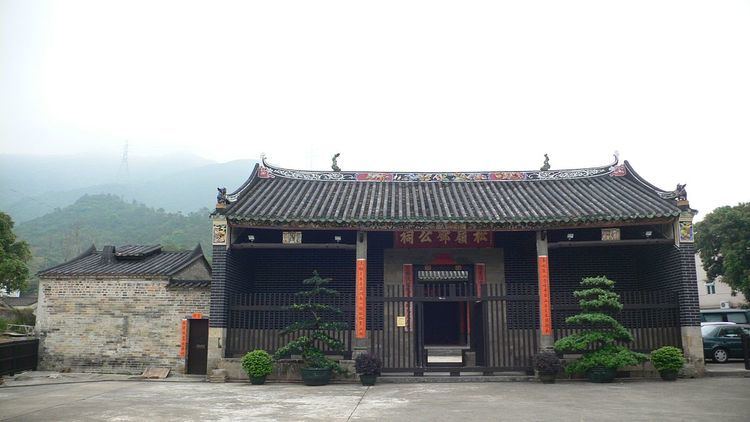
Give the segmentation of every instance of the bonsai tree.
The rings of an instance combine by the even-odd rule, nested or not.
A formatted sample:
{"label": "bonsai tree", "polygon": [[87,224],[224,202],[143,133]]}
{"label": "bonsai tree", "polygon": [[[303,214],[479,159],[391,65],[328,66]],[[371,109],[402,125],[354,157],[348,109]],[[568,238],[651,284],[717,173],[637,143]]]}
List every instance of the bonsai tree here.
{"label": "bonsai tree", "polygon": [[561,362],[558,356],[552,351],[542,351],[535,355],[533,361],[535,370],[538,372],[540,380],[544,383],[554,383],[555,378],[562,368]]}
{"label": "bonsai tree", "polygon": [[368,353],[363,353],[355,358],[355,371],[359,374],[362,385],[374,385],[382,367],[382,363],[379,358]]}
{"label": "bonsai tree", "polygon": [[683,366],[685,362],[682,350],[676,347],[670,346],[665,346],[652,351],[650,358],[653,365],[659,372],[663,380],[673,381],[677,379],[677,375],[679,371]]}
{"label": "bonsai tree", "polygon": [[241,360],[242,367],[250,379],[252,384],[264,384],[266,376],[270,375],[273,369],[273,360],[270,354],[264,350],[260,349],[257,349],[245,354]]}
{"label": "bonsai tree", "polygon": [[305,368],[334,370],[341,373],[345,372],[338,363],[326,357],[320,347],[326,346],[330,351],[339,352],[343,350],[345,344],[327,333],[331,331],[339,331],[347,328],[347,323],[334,321],[334,317],[341,315],[341,310],[324,302],[324,298],[336,297],[340,293],[325,286],[331,282],[331,278],[323,278],[314,270],[313,277],[303,280],[303,284],[309,287],[295,294],[295,303],[288,308],[296,312],[301,318],[288,326],[282,331],[282,335],[301,334],[277,350],[274,356],[278,359],[293,354],[300,354]]}
{"label": "bonsai tree", "polygon": [[623,308],[618,294],[613,291],[615,282],[603,276],[584,278],[580,284],[581,288],[574,292],[582,311],[575,315],[566,318],[566,323],[583,327],[583,331],[564,337],[554,344],[555,351],[567,353],[582,353],[581,358],[568,364],[565,369],[567,373],[587,373],[591,381],[606,382],[613,380],[618,368],[637,364],[646,360],[646,356],[632,351],[622,344],[634,341],[632,334],[619,322],[613,316]]}

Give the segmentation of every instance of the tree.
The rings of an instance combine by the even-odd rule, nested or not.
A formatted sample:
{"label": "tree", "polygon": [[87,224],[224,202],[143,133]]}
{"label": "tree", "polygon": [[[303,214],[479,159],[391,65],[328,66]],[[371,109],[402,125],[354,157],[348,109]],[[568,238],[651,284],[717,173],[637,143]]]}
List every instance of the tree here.
{"label": "tree", "polygon": [[31,258],[31,252],[26,242],[22,241],[16,241],[16,237],[13,231],[14,224],[10,216],[6,213],[0,212],[0,289],[9,292],[24,289],[29,273],[27,263]]}
{"label": "tree", "polygon": [[723,281],[735,290],[743,293],[746,298],[750,298],[750,203],[741,203],[735,207],[726,206],[718,208],[707,215],[704,220],[695,225],[696,246],[699,250],[702,263],[707,273],[709,281],[713,281],[721,275]]}
{"label": "tree", "polygon": [[298,312],[301,318],[284,329],[281,334],[287,335],[296,333],[300,335],[276,351],[275,358],[280,359],[293,354],[300,354],[306,367],[315,368],[330,368],[339,372],[343,371],[338,363],[326,357],[319,346],[324,345],[334,352],[340,352],[344,347],[343,343],[329,334],[330,332],[343,330],[347,328],[346,322],[332,321],[341,315],[341,310],[331,305],[327,304],[325,298],[330,298],[338,296],[339,292],[326,286],[332,279],[320,277],[317,271],[313,271],[313,277],[303,280],[303,284],[310,288],[296,293],[297,299],[288,309]]}
{"label": "tree", "polygon": [[574,296],[579,299],[579,305],[583,311],[566,319],[566,323],[581,326],[584,330],[565,337],[557,341],[554,346],[556,351],[570,353],[583,353],[580,359],[567,365],[565,369],[569,373],[584,373],[597,367],[602,367],[614,370],[624,366],[635,365],[646,360],[646,356],[639,353],[633,352],[621,344],[634,341],[632,334],[618,321],[612,315],[622,310],[623,306],[620,302],[620,296],[613,291],[615,282],[603,276],[584,278],[580,284],[582,288],[575,291]]}

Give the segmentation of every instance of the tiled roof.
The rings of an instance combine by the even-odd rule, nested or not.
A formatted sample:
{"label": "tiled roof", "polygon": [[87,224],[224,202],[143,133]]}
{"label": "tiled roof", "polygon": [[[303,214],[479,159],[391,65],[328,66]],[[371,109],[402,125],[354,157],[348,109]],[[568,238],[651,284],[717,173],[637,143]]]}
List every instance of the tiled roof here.
{"label": "tiled roof", "polygon": [[0,301],[1,301],[8,305],[12,307],[23,307],[32,305],[38,302],[37,295],[32,296],[10,297],[0,297]]}
{"label": "tiled roof", "polygon": [[202,288],[209,287],[211,282],[210,280],[181,280],[173,279],[168,283],[167,287],[174,288]]}
{"label": "tiled roof", "polygon": [[[41,277],[62,277],[85,276],[110,277],[170,277],[199,259],[205,259],[200,245],[191,251],[167,252],[162,251],[160,246],[126,246],[114,248],[114,257],[107,258],[102,251],[97,250],[93,245],[88,250],[79,256],[69,261],[37,273]],[[127,253],[124,257],[117,254],[120,248]],[[136,253],[140,251],[149,253]]]}
{"label": "tiled roof", "polygon": [[659,190],[636,174],[627,161],[620,165],[616,162],[602,167],[563,170],[436,173],[334,172],[317,172],[283,169],[266,164],[256,165],[250,178],[235,192],[227,196],[229,203],[226,208],[216,210],[231,221],[273,225],[294,225],[317,224],[331,226],[400,226],[440,224],[460,224],[495,227],[572,225],[604,222],[667,219],[680,215],[674,200],[677,193]]}

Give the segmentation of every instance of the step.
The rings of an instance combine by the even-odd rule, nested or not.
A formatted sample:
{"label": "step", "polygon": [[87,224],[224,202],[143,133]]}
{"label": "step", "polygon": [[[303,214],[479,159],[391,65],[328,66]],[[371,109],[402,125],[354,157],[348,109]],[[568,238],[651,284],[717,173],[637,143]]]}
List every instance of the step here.
{"label": "step", "polygon": [[459,376],[439,375],[427,375],[422,376],[402,375],[380,376],[377,380],[378,383],[444,383],[483,382],[536,382],[535,377],[519,373],[518,375],[490,375],[486,376],[478,375],[463,375]]}

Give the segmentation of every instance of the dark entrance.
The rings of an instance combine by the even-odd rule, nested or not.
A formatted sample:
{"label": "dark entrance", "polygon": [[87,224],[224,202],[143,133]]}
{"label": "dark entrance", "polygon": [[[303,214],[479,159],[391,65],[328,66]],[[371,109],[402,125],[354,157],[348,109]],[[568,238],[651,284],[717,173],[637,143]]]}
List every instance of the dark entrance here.
{"label": "dark entrance", "polygon": [[426,302],[423,304],[424,320],[424,341],[425,345],[465,345],[462,333],[462,307],[460,302]]}
{"label": "dark entrance", "polygon": [[198,374],[205,375],[207,370],[207,356],[208,334],[208,319],[189,319],[189,326],[187,364],[187,374]]}

